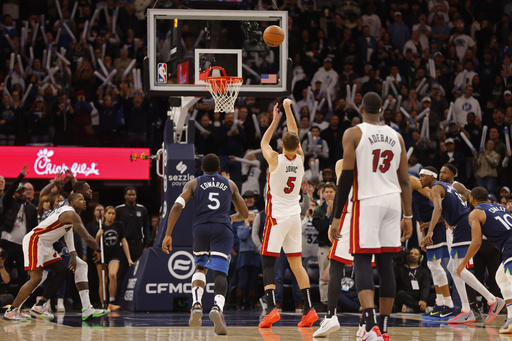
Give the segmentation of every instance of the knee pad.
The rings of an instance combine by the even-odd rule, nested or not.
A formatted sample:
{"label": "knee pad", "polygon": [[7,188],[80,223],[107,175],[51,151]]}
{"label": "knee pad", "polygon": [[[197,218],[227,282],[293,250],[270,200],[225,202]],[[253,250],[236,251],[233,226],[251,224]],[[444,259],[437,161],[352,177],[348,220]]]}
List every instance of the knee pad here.
{"label": "knee pad", "polygon": [[368,290],[375,291],[373,275],[373,271],[371,267],[372,254],[355,254],[354,259],[355,279],[356,288],[357,292],[364,290]]}
{"label": "knee pad", "polygon": [[512,299],[512,280],[508,278],[504,268],[504,266],[502,262],[496,272],[495,278],[498,285],[505,300]]}
{"label": "knee pad", "polygon": [[74,273],[75,277],[75,283],[89,282],[88,281],[88,268],[87,263],[86,263],[81,259],[77,257],[76,259],[77,263],[76,268]]}
{"label": "knee pad", "polygon": [[276,261],[276,257],[267,256],[263,255],[262,258],[263,278],[264,286],[271,284],[275,284],[275,278],[274,271]]}
{"label": "knee pad", "polygon": [[439,287],[442,287],[448,284],[448,281],[446,273],[444,269],[441,264],[441,258],[436,260],[426,262],[428,267],[431,272],[434,284],[435,285]]}
{"label": "knee pad", "polygon": [[217,271],[213,271],[215,287],[213,292],[217,295],[221,295],[225,297],[227,293],[228,287],[227,275],[223,272],[221,271]]}
{"label": "knee pad", "polygon": [[192,284],[195,281],[201,281],[206,284],[206,275],[204,273],[200,272],[195,272],[193,276],[192,277]]}

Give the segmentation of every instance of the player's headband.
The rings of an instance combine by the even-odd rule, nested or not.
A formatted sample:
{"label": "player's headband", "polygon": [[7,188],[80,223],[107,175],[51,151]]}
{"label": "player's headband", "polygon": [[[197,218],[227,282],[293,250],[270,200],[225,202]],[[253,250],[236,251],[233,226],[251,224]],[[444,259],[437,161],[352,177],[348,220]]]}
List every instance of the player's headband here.
{"label": "player's headband", "polygon": [[435,180],[436,178],[437,180],[437,174],[434,172],[427,169],[423,169],[419,172],[420,176],[421,174],[433,176]]}

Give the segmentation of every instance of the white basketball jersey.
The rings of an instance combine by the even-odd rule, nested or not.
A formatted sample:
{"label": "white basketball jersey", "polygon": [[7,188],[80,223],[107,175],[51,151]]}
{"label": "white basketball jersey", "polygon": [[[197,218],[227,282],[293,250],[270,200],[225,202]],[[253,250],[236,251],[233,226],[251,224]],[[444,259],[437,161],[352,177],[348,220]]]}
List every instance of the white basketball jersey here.
{"label": "white basketball jersey", "polygon": [[31,231],[38,236],[40,241],[47,243],[52,244],[57,241],[64,236],[67,231],[72,228],[73,224],[63,224],[59,221],[59,217],[62,213],[70,211],[75,212],[73,208],[69,205],[65,205],[55,210],[42,222]]}
{"label": "white basketball jersey", "polygon": [[296,154],[294,158],[290,160],[285,154],[278,154],[278,164],[275,170],[269,174],[268,183],[269,188],[267,192],[267,205],[266,214],[272,218],[281,217],[285,217],[300,214],[301,211],[299,202],[300,200],[300,191],[302,180],[304,173],[304,166],[303,161],[300,155]]}
{"label": "white basketball jersey", "polygon": [[375,125],[367,123],[362,123],[356,126],[362,131],[361,139],[356,149],[356,164],[355,181],[353,189],[356,193],[354,199],[359,200],[394,193],[400,193],[401,189],[398,179],[397,171],[399,167],[402,150],[397,132],[387,125]]}

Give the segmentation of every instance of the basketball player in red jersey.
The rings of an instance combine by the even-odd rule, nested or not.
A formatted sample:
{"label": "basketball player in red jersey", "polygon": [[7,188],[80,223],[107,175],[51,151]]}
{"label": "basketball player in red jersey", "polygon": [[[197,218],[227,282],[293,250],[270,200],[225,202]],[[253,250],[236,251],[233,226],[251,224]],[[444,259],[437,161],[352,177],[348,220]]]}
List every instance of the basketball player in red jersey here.
{"label": "basketball player in red jersey", "polygon": [[[389,340],[387,321],[391,312],[396,291],[393,266],[393,253],[400,251],[401,247],[400,229],[401,201],[403,202],[404,218],[402,225],[404,232],[403,241],[412,235],[412,221],[411,192],[408,174],[408,164],[403,139],[396,131],[380,122],[382,100],[375,92],[369,92],[363,98],[361,111],[364,122],[347,130],[343,137],[344,156],[343,161],[343,170],[339,181],[333,221],[330,230],[331,239],[340,239],[339,227],[342,220],[350,219],[350,251],[354,256],[355,281],[366,327],[362,341],[378,341]],[[380,279],[380,312],[378,323],[374,303],[374,286],[371,265],[372,255],[375,255],[375,261]],[[347,211],[349,194],[352,208]]]}
{"label": "basketball player in red jersey", "polygon": [[264,286],[268,305],[267,314],[259,324],[259,328],[269,328],[281,318],[275,306],[275,300],[274,296],[275,286],[274,269],[276,258],[280,256],[281,247],[286,254],[291,268],[296,278],[304,298],[304,308],[302,320],[297,326],[302,327],[311,327],[318,317],[311,305],[310,285],[309,278],[302,264],[301,257],[302,248],[301,210],[299,202],[300,198],[300,186],[304,172],[304,154],[300,144],[296,122],[291,109],[292,100],[284,99],[283,106],[285,111],[288,131],[283,137],[283,153],[279,154],[271,148],[270,141],[279,120],[278,103],[274,106],[272,123],[263,136],[261,142],[262,153],[269,165],[268,188],[266,203],[266,214],[267,214],[261,248]]}

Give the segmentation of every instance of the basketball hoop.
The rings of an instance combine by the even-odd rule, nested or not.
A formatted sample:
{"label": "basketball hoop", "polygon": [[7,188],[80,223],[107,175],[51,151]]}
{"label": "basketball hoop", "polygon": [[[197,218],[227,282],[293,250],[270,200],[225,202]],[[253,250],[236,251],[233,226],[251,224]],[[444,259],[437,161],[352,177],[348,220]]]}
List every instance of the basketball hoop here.
{"label": "basketball hoop", "polygon": [[234,112],[234,104],[238,95],[241,86],[244,78],[238,77],[232,77],[224,76],[222,77],[209,77],[205,78],[208,88],[215,102],[215,111],[228,113],[229,112]]}

